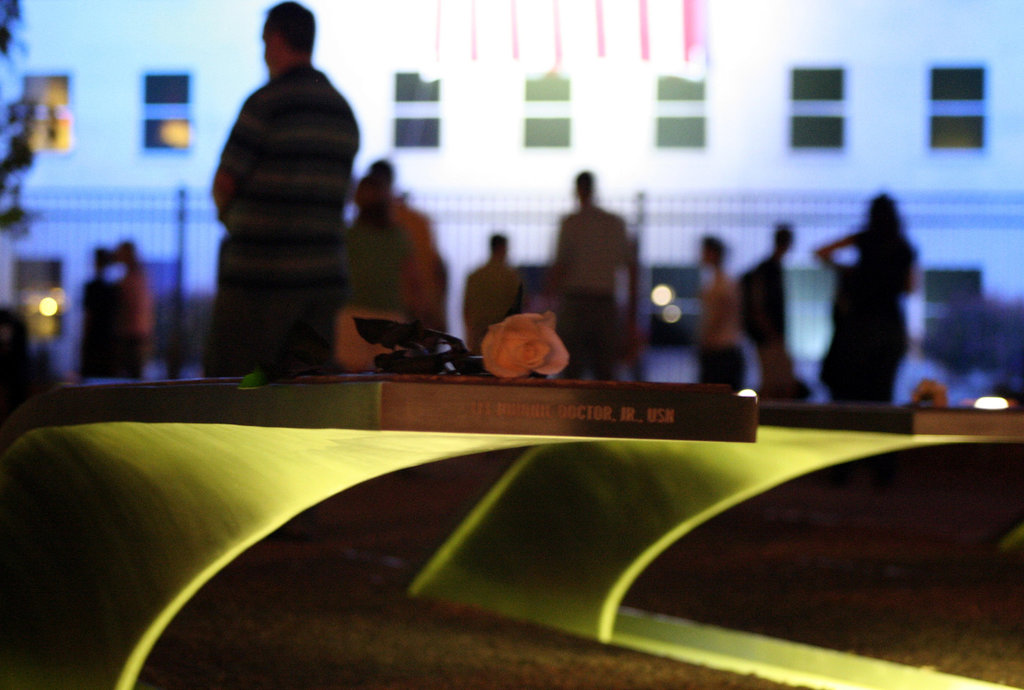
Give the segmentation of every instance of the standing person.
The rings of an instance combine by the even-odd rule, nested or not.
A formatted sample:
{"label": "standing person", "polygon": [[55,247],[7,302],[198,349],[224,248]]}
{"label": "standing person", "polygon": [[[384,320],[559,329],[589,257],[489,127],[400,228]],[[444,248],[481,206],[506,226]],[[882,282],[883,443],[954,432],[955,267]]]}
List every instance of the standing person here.
{"label": "standing person", "polygon": [[3,307],[0,311],[0,422],[4,421],[18,406],[28,399],[32,386],[28,348],[28,333],[24,320],[14,312]]}
{"label": "standing person", "polygon": [[115,322],[118,305],[118,286],[108,279],[107,273],[109,268],[114,262],[114,252],[104,247],[97,247],[94,251],[94,276],[84,286],[83,309],[83,325],[81,342],[79,375],[84,378],[108,378],[116,375]]}
{"label": "standing person", "polygon": [[244,376],[260,363],[272,363],[282,358],[287,336],[301,324],[311,327],[325,343],[331,343],[335,314],[344,302],[346,286],[342,224],[342,216],[348,193],[353,159],[359,146],[359,130],[349,103],[311,62],[316,20],[309,10],[294,2],[284,2],[269,9],[263,31],[269,81],[246,100],[223,150],[213,185],[214,202],[227,233],[220,250],[217,291],[205,364],[207,376]]}
{"label": "standing person", "polygon": [[490,254],[488,261],[470,274],[465,285],[463,300],[463,317],[466,336],[466,345],[471,352],[479,353],[481,344],[489,326],[502,321],[520,298],[523,285],[520,274],[507,263],[508,239],[504,234],[497,233],[490,236],[489,244]]}
{"label": "standing person", "polygon": [[[891,402],[897,369],[907,349],[907,336],[901,297],[912,289],[916,253],[903,234],[902,224],[893,199],[883,193],[871,200],[866,226],[863,230],[841,238],[818,249],[815,255],[838,272],[838,286],[833,308],[834,334],[821,369],[821,380],[827,386],[834,401],[858,401]],[[855,263],[847,265],[836,262],[834,254],[844,247],[854,247],[858,253]]]}
{"label": "standing person", "polygon": [[724,383],[736,390],[743,388],[745,373],[745,363],[741,346],[741,298],[739,286],[724,270],[726,247],[718,237],[704,236],[701,242],[701,266],[709,272],[700,292],[701,311],[698,334],[699,378],[700,383]]}
{"label": "standing person", "polygon": [[[588,374],[599,380],[613,380],[616,359],[623,346],[632,345],[635,338],[636,280],[637,275],[635,249],[622,218],[601,208],[595,201],[595,182],[593,172],[583,171],[577,175],[574,185],[579,209],[561,219],[555,259],[548,275],[547,293],[558,298],[558,330],[571,356],[570,362],[563,375],[567,378],[582,378]],[[628,280],[628,307],[626,323],[622,323],[617,304],[617,288],[623,273]],[[623,332],[629,341],[623,343]]]}
{"label": "standing person", "polygon": [[773,238],[773,251],[766,259],[744,275],[741,282],[743,301],[744,328],[756,346],[760,367],[761,381],[758,394],[764,399],[792,399],[801,395],[800,385],[794,376],[793,363],[786,346],[786,305],[782,259],[790,251],[794,238],[792,228],[789,224],[779,222],[776,226]]}
{"label": "standing person", "polygon": [[409,314],[408,305],[418,291],[413,253],[407,234],[393,221],[390,189],[380,177],[371,173],[360,181],[355,194],[358,216],[346,233],[347,263],[351,292],[348,302],[337,314],[334,347],[335,360],[345,371],[360,372],[374,369],[374,356],[388,350],[382,346],[368,343],[357,332],[354,318],[366,318],[405,321]]}
{"label": "standing person", "polygon": [[155,324],[154,300],[148,278],[140,260],[134,242],[126,241],[118,245],[114,253],[114,259],[125,267],[125,273],[117,285],[117,307],[115,325],[115,333],[117,345],[117,374],[130,378],[142,378],[145,366],[152,349]]}
{"label": "standing person", "polygon": [[396,194],[394,189],[395,173],[393,165],[388,160],[379,160],[371,164],[369,174],[380,178],[387,186],[391,199],[391,210],[393,221],[407,233],[413,254],[413,258],[420,281],[420,288],[414,302],[409,305],[410,316],[421,321],[425,327],[436,330],[447,331],[447,275],[444,263],[437,248],[430,218],[409,205],[405,195]]}

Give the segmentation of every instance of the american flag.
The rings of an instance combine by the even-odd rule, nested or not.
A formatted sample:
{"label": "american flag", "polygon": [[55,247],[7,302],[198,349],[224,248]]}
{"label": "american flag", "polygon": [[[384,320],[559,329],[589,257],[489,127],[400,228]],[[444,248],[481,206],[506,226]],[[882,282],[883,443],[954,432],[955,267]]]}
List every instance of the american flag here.
{"label": "american flag", "polygon": [[605,63],[650,64],[665,73],[699,74],[706,65],[706,0],[436,0],[434,60],[440,66],[469,63],[512,64],[534,72],[557,72]]}

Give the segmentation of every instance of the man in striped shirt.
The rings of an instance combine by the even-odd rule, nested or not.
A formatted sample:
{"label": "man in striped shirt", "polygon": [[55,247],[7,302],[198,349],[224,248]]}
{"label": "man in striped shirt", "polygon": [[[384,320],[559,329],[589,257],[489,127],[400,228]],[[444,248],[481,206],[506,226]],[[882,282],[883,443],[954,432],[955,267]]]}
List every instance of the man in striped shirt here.
{"label": "man in striped shirt", "polygon": [[263,32],[269,81],[246,100],[225,145],[213,183],[213,198],[227,232],[220,249],[217,292],[205,362],[206,376],[243,376],[260,364],[267,367],[280,361],[297,327],[311,327],[327,344],[331,343],[334,314],[344,304],[346,285],[342,225],[354,158],[359,146],[359,130],[350,106],[325,75],[311,65],[316,20],[309,10],[294,2],[282,2],[269,10]]}

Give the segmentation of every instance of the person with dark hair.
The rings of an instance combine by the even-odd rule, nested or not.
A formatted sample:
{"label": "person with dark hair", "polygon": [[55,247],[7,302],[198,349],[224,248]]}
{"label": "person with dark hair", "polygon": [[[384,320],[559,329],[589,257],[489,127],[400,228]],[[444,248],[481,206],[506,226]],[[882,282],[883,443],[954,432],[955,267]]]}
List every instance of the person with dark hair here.
{"label": "person with dark hair", "polygon": [[700,294],[701,310],[698,332],[699,383],[727,383],[734,391],[743,388],[745,373],[745,362],[741,346],[741,296],[737,283],[729,277],[724,268],[726,249],[725,245],[718,237],[707,235],[702,238],[700,261],[702,267],[707,271]]}
{"label": "person with dark hair", "polygon": [[[594,174],[584,170],[577,175],[574,185],[579,208],[561,220],[554,263],[548,272],[546,292],[558,298],[558,331],[570,354],[570,361],[562,376],[573,379],[590,375],[599,380],[615,379],[615,362],[624,347],[632,347],[635,340],[636,279],[637,273],[635,245],[628,235],[624,219],[600,207],[596,202]],[[621,277],[628,280],[628,312],[624,323],[619,313],[616,290]]]}
{"label": "person with dark hair", "polygon": [[418,289],[412,266],[413,258],[411,245],[405,232],[394,221],[391,209],[392,199],[388,183],[371,172],[358,183],[355,194],[358,217],[346,232],[347,266],[351,290],[347,304],[337,312],[334,347],[334,360],[344,371],[359,372],[374,370],[374,356],[387,351],[383,346],[369,343],[360,336],[356,327],[355,318],[380,319],[400,322],[408,320],[410,304]]}
{"label": "person with dark hair", "polygon": [[463,300],[463,317],[466,336],[465,343],[471,352],[479,353],[482,340],[490,325],[501,322],[522,298],[523,283],[520,274],[508,264],[508,237],[502,233],[491,234],[489,242],[490,255],[487,262],[469,274],[465,284]]}
{"label": "person with dark hair", "polygon": [[359,146],[359,129],[349,103],[311,62],[316,28],[313,13],[296,2],[283,2],[268,10],[262,36],[269,81],[246,100],[224,147],[213,183],[213,196],[219,216],[227,232],[220,249],[217,290],[205,360],[206,376],[243,376],[261,364],[273,364],[285,356],[289,334],[300,328],[311,329],[328,347],[332,341],[335,315],[345,302],[346,282],[342,215],[348,196],[353,161]]}
{"label": "person with dark hair", "polygon": [[766,399],[789,399],[807,396],[806,387],[794,377],[793,363],[786,346],[786,305],[784,279],[782,260],[791,248],[794,238],[792,228],[788,223],[777,223],[773,237],[773,248],[771,254],[741,278],[744,328],[756,347],[760,366],[760,377],[759,396]]}
{"label": "person with dark hair", "polygon": [[[902,223],[894,200],[884,193],[871,199],[866,225],[861,231],[845,236],[818,249],[815,253],[818,258],[837,272],[837,286],[833,304],[833,336],[821,368],[820,379],[828,387],[832,401],[892,403],[895,378],[907,348],[907,334],[901,298],[913,289],[916,252],[904,236]],[[878,455],[866,461],[876,487],[888,486],[893,481],[897,468],[896,454]],[[830,468],[829,478],[836,486],[847,484],[852,469],[850,462]],[[834,255],[843,248],[855,248],[857,256],[855,263],[847,264],[837,262]]]}
{"label": "person with dark hair", "polygon": [[437,248],[430,218],[409,205],[406,194],[395,194],[395,171],[390,161],[380,159],[371,164],[368,175],[383,180],[391,197],[391,212],[394,222],[405,231],[409,239],[413,254],[412,265],[417,277],[418,287],[415,302],[409,305],[410,318],[418,319],[428,328],[443,331],[447,331],[447,273],[444,262]]}
{"label": "person with dark hair", "polygon": [[94,266],[94,276],[84,285],[83,308],[83,324],[80,351],[79,375],[84,378],[107,378],[115,376],[117,372],[116,354],[115,323],[118,306],[118,286],[107,277],[108,268],[115,262],[113,251],[104,247],[97,247],[93,252]]}
{"label": "person with dark hair", "polygon": [[[841,238],[818,249],[815,256],[837,271],[837,289],[833,305],[834,334],[821,368],[821,380],[827,386],[834,401],[892,402],[896,373],[907,348],[907,336],[901,298],[912,289],[916,252],[904,236],[902,225],[894,199],[882,193],[872,199],[865,229]],[[847,247],[855,248],[858,257],[852,265],[835,261],[835,252]]]}
{"label": "person with dark hair", "polygon": [[147,274],[134,243],[130,241],[122,241],[114,251],[114,260],[124,266],[124,273],[117,285],[117,306],[115,324],[117,359],[116,375],[137,379],[143,377],[146,363],[152,351],[155,328],[155,309],[154,298]]}
{"label": "person with dark hair", "polygon": [[0,422],[6,419],[17,407],[28,399],[31,387],[30,364],[28,349],[28,331],[23,319],[10,309],[2,308],[0,312]]}
{"label": "person with dark hair", "polygon": [[265,26],[265,31],[275,32],[291,48],[302,54],[311,55],[313,51],[316,27],[313,13],[298,3],[289,1],[280,3],[274,6],[268,11]]}

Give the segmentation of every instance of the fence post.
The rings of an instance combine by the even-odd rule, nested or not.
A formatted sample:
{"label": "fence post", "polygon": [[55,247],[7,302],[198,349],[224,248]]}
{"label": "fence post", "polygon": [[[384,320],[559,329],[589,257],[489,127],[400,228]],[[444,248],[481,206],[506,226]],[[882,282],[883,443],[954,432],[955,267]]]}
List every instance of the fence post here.
{"label": "fence post", "polygon": [[175,264],[175,281],[172,305],[172,327],[166,357],[166,373],[168,379],[177,379],[181,374],[184,352],[184,266],[186,246],[187,219],[187,189],[183,186],[177,189],[176,219],[177,239],[177,254]]}
{"label": "fence post", "polygon": [[633,327],[632,332],[636,334],[638,342],[629,345],[636,348],[632,364],[632,379],[640,381],[645,380],[646,369],[644,356],[648,341],[649,320],[647,302],[650,291],[650,273],[644,269],[642,258],[643,237],[647,219],[647,201],[645,192],[641,190],[636,193],[635,206],[633,247],[636,273],[634,278],[636,293],[629,298],[633,300],[632,309]]}
{"label": "fence post", "polygon": [[13,245],[9,232],[0,232],[0,307],[16,308],[15,280],[14,276],[15,272],[16,259]]}

